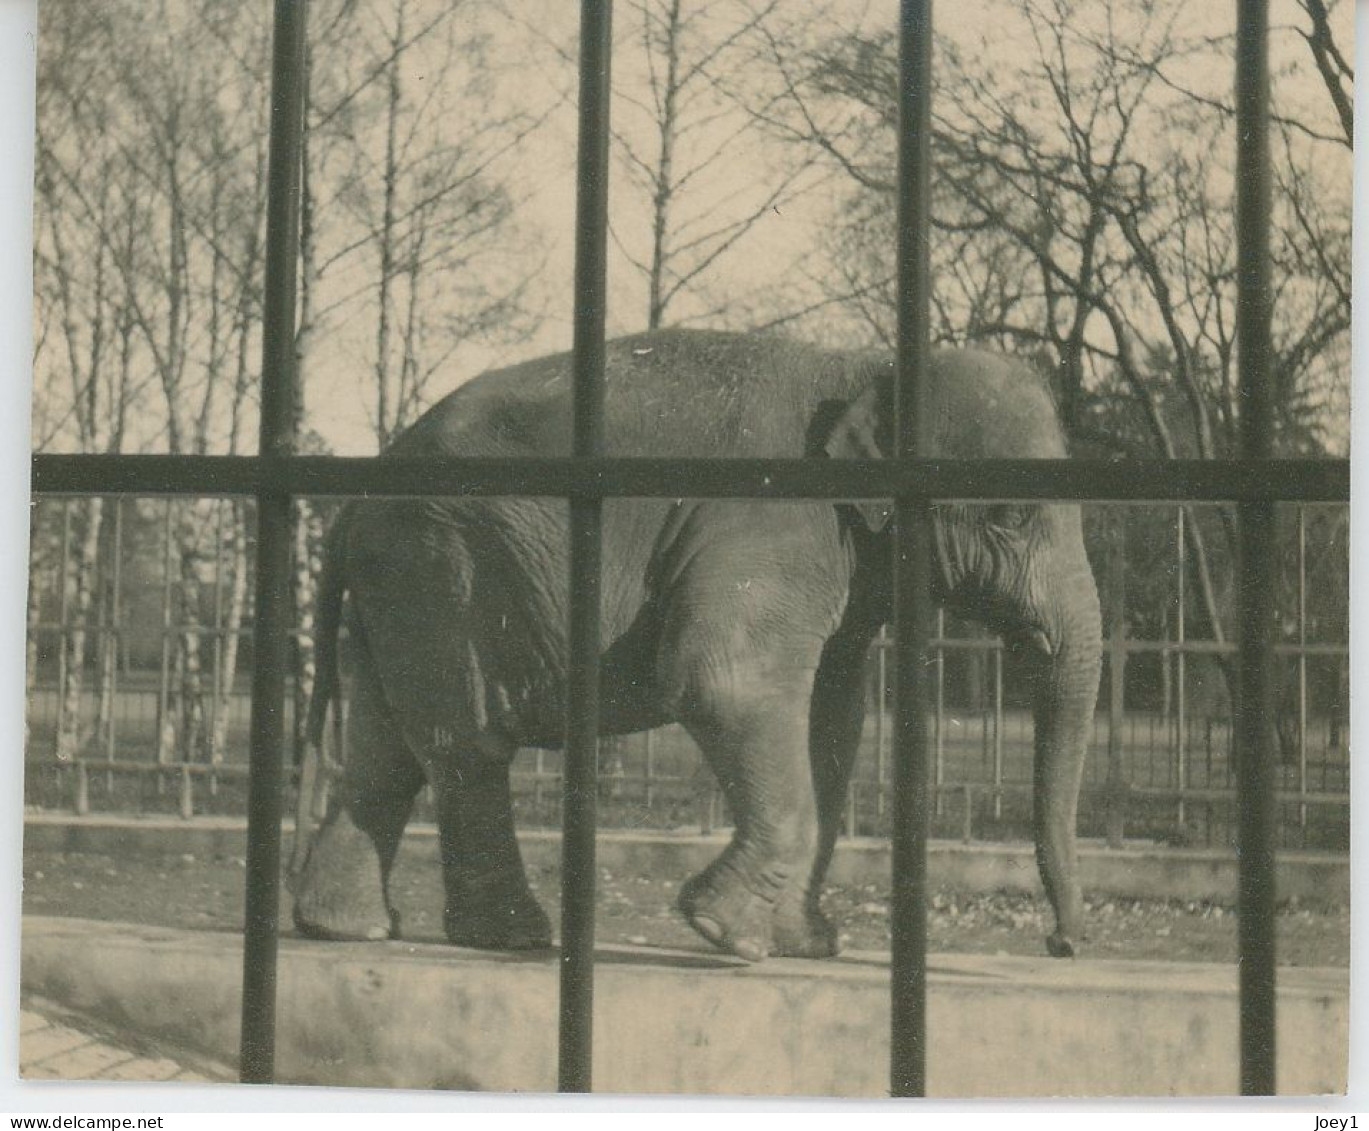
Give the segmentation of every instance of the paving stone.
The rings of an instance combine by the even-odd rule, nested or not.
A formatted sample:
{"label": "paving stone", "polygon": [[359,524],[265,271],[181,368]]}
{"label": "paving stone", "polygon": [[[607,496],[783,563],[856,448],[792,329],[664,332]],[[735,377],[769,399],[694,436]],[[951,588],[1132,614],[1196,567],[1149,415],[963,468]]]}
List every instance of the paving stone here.
{"label": "paving stone", "polygon": [[40,1029],[22,1035],[20,1046],[20,1065],[34,1065],[80,1046],[91,1043],[92,1039],[86,1035],[68,1027],[59,1025],[50,1025],[46,1028]]}
{"label": "paving stone", "polygon": [[218,1073],[212,1068],[191,1069],[167,1057],[141,1056],[108,1040],[85,1033],[70,1024],[55,1021],[34,1009],[21,1009],[20,1076],[28,1080],[99,1080],[153,1082],[210,1083],[233,1080],[233,1076],[226,1071]]}
{"label": "paving stone", "polygon": [[119,1064],[134,1058],[132,1053],[106,1044],[92,1042],[45,1061],[43,1066],[51,1070],[60,1078],[76,1080],[90,1080],[102,1078],[102,1074]]}
{"label": "paving stone", "polygon": [[160,1082],[169,1080],[182,1070],[181,1066],[173,1061],[162,1058],[155,1059],[135,1058],[118,1065],[102,1074],[101,1079],[127,1081],[152,1082]]}

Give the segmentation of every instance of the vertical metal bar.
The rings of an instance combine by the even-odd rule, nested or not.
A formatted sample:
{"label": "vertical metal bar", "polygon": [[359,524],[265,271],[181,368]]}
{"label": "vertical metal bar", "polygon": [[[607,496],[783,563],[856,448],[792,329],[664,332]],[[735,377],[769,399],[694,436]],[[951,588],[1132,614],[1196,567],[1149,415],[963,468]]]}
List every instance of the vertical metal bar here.
{"label": "vertical metal bar", "polygon": [[[249,767],[246,898],[240,1074],[243,1082],[270,1083],[274,1076],[277,943],[280,885],[282,751],[288,642],[293,620],[290,575],[292,507],[288,492],[266,489],[257,494],[258,535]],[[307,0],[276,0],[274,13],[272,89],[268,181],[260,436],[262,457],[285,457],[293,452],[295,427],[295,309],[299,239],[300,169],[303,127],[303,70]]]}
{"label": "vertical metal bar", "polygon": [[62,544],[59,568],[58,601],[58,663],[56,711],[56,726],[54,732],[55,752],[59,760],[68,754],[63,745],[63,730],[65,719],[66,686],[68,682],[69,596],[70,546],[72,537],[71,500],[63,498],[62,503]]}
{"label": "vertical metal bar", "polygon": [[112,649],[109,677],[110,714],[107,721],[106,746],[106,760],[112,763],[115,759],[117,748],[117,708],[119,692],[118,680],[121,646],[124,640],[121,609],[123,525],[124,496],[114,498],[114,517],[110,611],[110,635],[109,645]]}
{"label": "vertical metal bar", "polygon": [[875,726],[877,794],[877,815],[883,817],[885,809],[888,784],[888,764],[886,734],[886,691],[888,684],[887,657],[888,647],[886,630],[882,627],[876,643],[877,665],[877,680]]}
{"label": "vertical metal bar", "polygon": [[178,501],[167,497],[164,509],[161,565],[162,569],[161,636],[159,692],[157,711],[156,760],[160,763],[170,761],[171,748],[164,736],[168,727],[175,727],[169,716],[171,704],[171,669],[173,658],[172,599],[172,533],[174,509]]}
{"label": "vertical metal bar", "polygon": [[[234,505],[234,500],[218,500],[216,506],[215,561],[213,603],[213,645],[212,652],[213,672],[208,723],[210,738],[210,757],[211,767],[222,759],[222,750],[217,747],[215,736],[219,733],[218,726],[221,699],[224,695],[223,678],[224,624],[223,596],[225,511]],[[210,793],[215,792],[217,778],[210,772]]]}
{"label": "vertical metal bar", "polygon": [[1188,785],[1186,670],[1186,509],[1180,505],[1177,518],[1178,598],[1176,633],[1179,646],[1176,657],[1177,679],[1176,697],[1177,701],[1177,784],[1179,792],[1177,818],[1181,829],[1186,820],[1186,804],[1184,794]]}
{"label": "vertical metal bar", "polygon": [[[592,1086],[592,1033],[598,713],[600,586],[602,508],[598,499],[570,497],[570,575],[571,594],[567,726],[562,849],[562,915],[558,1089],[563,1092],[589,1092]],[[611,36],[611,0],[582,0],[573,357],[574,457],[595,457],[603,451],[604,360]]]}
{"label": "vertical metal bar", "polygon": [[1126,778],[1123,760],[1123,729],[1125,714],[1125,673],[1127,654],[1125,642],[1126,626],[1124,620],[1114,619],[1108,648],[1109,670],[1109,734],[1107,750],[1107,765],[1106,788],[1107,796],[1106,837],[1109,848],[1121,849],[1125,831],[1125,786]]}
{"label": "vertical metal bar", "polygon": [[[1236,742],[1238,783],[1240,1041],[1242,1095],[1270,1095],[1275,1093],[1275,900],[1274,839],[1276,816],[1272,731],[1274,695],[1270,650],[1275,591],[1271,554],[1276,533],[1272,503],[1258,502],[1239,504],[1239,564],[1237,610],[1240,639]],[[1271,380],[1269,220],[1270,210],[1268,0],[1238,0],[1236,45],[1238,288],[1237,329],[1242,457],[1249,460],[1269,459],[1273,449],[1273,409]]]}
{"label": "vertical metal bar", "polygon": [[994,820],[1001,820],[1004,773],[1004,755],[1003,734],[1004,712],[1003,675],[1003,651],[1001,641],[996,644],[993,653],[994,692],[993,719],[993,765],[994,795]]}
{"label": "vertical metal bar", "polygon": [[935,814],[939,818],[943,812],[942,788],[945,777],[945,649],[941,643],[945,638],[945,617],[943,609],[937,608],[935,615],[935,636],[938,642],[935,651],[935,707],[933,715],[934,738],[933,773]]}
{"label": "vertical metal bar", "polygon": [[[978,712],[981,729],[980,772],[991,772],[992,763],[990,722],[991,716],[991,695],[989,682],[991,667],[988,650],[977,647],[970,653],[976,670],[973,682],[979,693],[975,706]],[[989,644],[995,643],[993,638],[989,638]]]}
{"label": "vertical metal bar", "polygon": [[1125,675],[1128,656],[1126,645],[1126,538],[1128,526],[1123,513],[1109,553],[1109,636],[1107,641],[1109,678],[1109,727],[1106,786],[1107,800],[1106,835],[1109,848],[1121,848],[1124,836],[1124,788],[1126,777],[1124,763],[1123,730],[1125,723]]}
{"label": "vertical metal bar", "polygon": [[1297,509],[1298,523],[1298,637],[1299,649],[1297,662],[1298,680],[1298,732],[1299,824],[1304,830],[1307,824],[1308,808],[1305,800],[1308,789],[1308,686],[1307,682],[1306,549],[1306,510],[1300,504]]}
{"label": "vertical metal bar", "polygon": [[[892,854],[891,1093],[897,1097],[926,1095],[926,987],[927,899],[926,846],[930,807],[926,674],[924,662],[931,633],[930,505],[926,500],[897,498],[894,562],[895,706]],[[913,458],[928,449],[925,377],[929,362],[930,229],[930,131],[932,0],[901,0],[900,47],[898,210],[898,359],[895,407],[898,458]]]}

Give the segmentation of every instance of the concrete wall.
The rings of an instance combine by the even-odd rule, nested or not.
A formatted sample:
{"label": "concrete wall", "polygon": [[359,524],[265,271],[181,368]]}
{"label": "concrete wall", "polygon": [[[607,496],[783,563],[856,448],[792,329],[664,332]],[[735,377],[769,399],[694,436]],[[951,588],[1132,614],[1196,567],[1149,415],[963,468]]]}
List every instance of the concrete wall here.
{"label": "concrete wall", "polygon": [[[1233,1095],[1238,1089],[1236,974],[1231,966],[948,956],[930,957],[929,1092],[938,1096],[1146,1095]],[[712,954],[608,946],[600,948],[595,1001],[595,1087],[604,1092],[875,1096],[888,1094],[888,956],[858,953],[824,964],[778,959],[751,968]],[[351,945],[281,941],[277,1078],[292,1083],[547,1092],[555,1088],[557,964],[554,952],[508,957],[403,942]],[[238,936],[30,916],[23,921],[23,992],[42,996],[119,1028],[236,1063],[242,946]],[[1279,972],[1279,1091],[1284,1094],[1342,1092],[1347,1074],[1348,975],[1344,970],[1286,970]]]}
{"label": "concrete wall", "polygon": [[[245,822],[235,818],[197,818],[193,820],[30,814],[25,821],[25,849],[116,854],[181,854],[239,856],[245,853]],[[1233,851],[1178,849],[1140,844],[1114,851],[1094,841],[1080,845],[1080,878],[1086,893],[1119,897],[1194,899],[1234,902],[1236,894],[1236,859]],[[1032,847],[1024,844],[964,844],[943,840],[930,845],[931,882],[967,892],[1040,891]],[[600,831],[597,854],[599,864],[617,873],[686,877],[704,868],[724,847],[725,835]],[[1279,897],[1348,905],[1350,897],[1349,862],[1346,855],[1286,852],[1278,857]],[[839,841],[830,876],[833,882],[844,884],[887,883],[890,874],[889,847],[886,840],[862,838]],[[525,858],[530,865],[558,864],[560,848],[559,833],[531,830],[519,834]],[[415,826],[407,835],[404,852],[436,855],[435,831],[429,826]]]}

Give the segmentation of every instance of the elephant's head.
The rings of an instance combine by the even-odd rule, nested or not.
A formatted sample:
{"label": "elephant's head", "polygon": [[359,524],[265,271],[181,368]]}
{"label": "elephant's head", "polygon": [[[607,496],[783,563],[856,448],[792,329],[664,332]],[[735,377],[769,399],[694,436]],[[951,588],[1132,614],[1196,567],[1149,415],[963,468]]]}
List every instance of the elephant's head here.
{"label": "elephant's head", "polygon": [[[1034,832],[1038,864],[1058,922],[1047,947],[1056,956],[1070,956],[1083,924],[1075,854],[1075,827],[1078,797],[1097,693],[1101,658],[1100,617],[1096,586],[1084,547],[1079,507],[1071,504],[1000,503],[980,504],[943,503],[935,506],[934,531],[938,597],[959,614],[981,622],[1003,637],[1013,655],[1029,667],[1035,698]],[[963,351],[935,355],[928,399],[934,422],[932,455],[959,458],[1063,458],[1068,454],[1057,414],[1043,382],[1031,370],[990,353]],[[886,374],[849,404],[826,435],[826,454],[836,458],[875,457],[887,453],[891,434],[892,382]],[[871,530],[883,530],[890,513],[886,503],[861,503],[857,508]]]}

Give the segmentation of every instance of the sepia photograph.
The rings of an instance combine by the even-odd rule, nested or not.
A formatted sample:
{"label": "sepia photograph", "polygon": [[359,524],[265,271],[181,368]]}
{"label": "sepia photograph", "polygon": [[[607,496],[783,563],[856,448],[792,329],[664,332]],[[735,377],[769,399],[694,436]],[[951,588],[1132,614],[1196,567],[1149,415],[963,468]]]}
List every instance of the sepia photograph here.
{"label": "sepia photograph", "polygon": [[1317,1098],[1331,1112],[1351,1088],[1350,495],[1355,4],[1333,0],[40,0],[31,132],[29,431],[22,732],[22,885],[13,1101],[40,1109],[60,1084],[125,1082],[168,1109],[202,1089],[377,1103],[468,1094],[887,1100]]}

